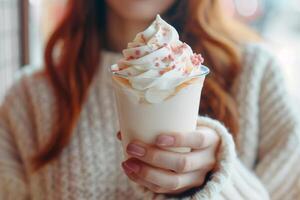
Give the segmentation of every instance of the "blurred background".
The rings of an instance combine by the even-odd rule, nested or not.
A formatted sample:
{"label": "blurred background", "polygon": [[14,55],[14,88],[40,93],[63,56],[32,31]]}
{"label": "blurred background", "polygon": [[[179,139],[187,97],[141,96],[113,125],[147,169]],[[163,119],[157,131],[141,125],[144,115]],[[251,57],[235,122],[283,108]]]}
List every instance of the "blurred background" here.
{"label": "blurred background", "polygon": [[[26,65],[38,66],[42,66],[43,62],[43,54],[44,44],[56,23],[62,17],[66,0],[0,0],[0,103],[6,90],[12,83],[17,73],[18,69],[22,68],[26,69]],[[277,56],[279,60],[283,63],[282,68],[283,73],[286,78],[286,83],[293,100],[300,102],[300,73],[300,43],[300,0],[222,0],[223,6],[229,14],[248,24],[258,31],[270,44],[270,48]]]}

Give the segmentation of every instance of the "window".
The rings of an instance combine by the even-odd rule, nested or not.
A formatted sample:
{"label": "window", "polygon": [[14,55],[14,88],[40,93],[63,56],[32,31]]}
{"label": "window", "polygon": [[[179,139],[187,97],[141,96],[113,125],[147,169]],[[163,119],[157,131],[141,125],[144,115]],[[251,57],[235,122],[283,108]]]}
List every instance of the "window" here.
{"label": "window", "polygon": [[13,78],[13,74],[16,70],[21,64],[21,55],[20,51],[21,47],[20,38],[20,19],[19,13],[20,4],[19,6],[20,0],[0,0],[0,101],[1,101],[6,90],[11,84]]}

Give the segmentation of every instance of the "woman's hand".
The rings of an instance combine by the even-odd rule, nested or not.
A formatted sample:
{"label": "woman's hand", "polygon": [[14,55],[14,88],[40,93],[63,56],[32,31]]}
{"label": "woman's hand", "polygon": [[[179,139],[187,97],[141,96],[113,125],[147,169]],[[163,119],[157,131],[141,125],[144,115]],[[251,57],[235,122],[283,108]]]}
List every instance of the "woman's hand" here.
{"label": "woman's hand", "polygon": [[[216,154],[220,141],[218,134],[212,129],[205,127],[199,127],[196,132],[186,133],[180,133],[164,134],[157,137],[155,145],[146,144],[139,141],[132,141],[127,147],[127,153],[132,157],[121,164],[129,179],[143,186],[156,193],[173,194],[180,193],[189,189],[200,186],[204,183],[207,173],[214,169],[216,162]],[[192,151],[188,153],[177,153],[161,149],[167,147],[188,147],[192,148]],[[121,139],[120,134],[118,134],[118,138]]]}

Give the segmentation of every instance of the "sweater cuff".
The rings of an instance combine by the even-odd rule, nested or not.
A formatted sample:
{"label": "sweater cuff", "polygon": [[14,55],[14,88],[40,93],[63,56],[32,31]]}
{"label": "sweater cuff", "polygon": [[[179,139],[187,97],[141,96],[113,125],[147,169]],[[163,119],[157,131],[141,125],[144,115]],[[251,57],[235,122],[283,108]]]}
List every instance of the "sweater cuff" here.
{"label": "sweater cuff", "polygon": [[209,199],[224,199],[228,200],[235,199],[242,199],[269,200],[269,196],[268,193],[262,184],[256,176],[244,166],[236,156],[235,152],[233,139],[224,126],[217,121],[209,118],[203,117],[199,117],[198,122],[198,126],[205,126],[214,129],[221,139],[221,143],[220,148],[217,155],[217,166],[215,170],[207,176],[207,182],[201,187],[186,191],[176,198],[182,199],[182,197],[186,197],[186,199],[200,200]]}
{"label": "sweater cuff", "polygon": [[217,154],[217,163],[216,167],[210,176],[208,181],[200,188],[198,190],[192,197],[192,199],[200,200],[205,199],[212,199],[221,192],[230,180],[230,177],[232,173],[234,160],[236,160],[235,145],[233,139],[231,135],[225,127],[219,121],[206,117],[199,117],[197,122],[197,126],[205,126],[210,128],[216,131],[216,132],[220,137],[221,141],[218,153]]}
{"label": "sweater cuff", "polygon": [[199,117],[197,122],[197,126],[205,126],[215,130],[220,137],[221,138],[221,142],[217,156],[217,166],[210,176],[205,185],[201,187],[192,189],[187,191],[176,197],[168,197],[164,195],[154,193],[150,191],[145,188],[134,183],[132,183],[136,191],[136,195],[142,199],[153,199],[157,200],[166,199],[191,199],[196,200],[209,199],[213,199],[215,195],[218,195],[223,188],[227,183],[229,181],[233,166],[232,167],[233,162],[236,158],[233,139],[224,126],[219,122],[215,120],[211,119],[207,117]]}

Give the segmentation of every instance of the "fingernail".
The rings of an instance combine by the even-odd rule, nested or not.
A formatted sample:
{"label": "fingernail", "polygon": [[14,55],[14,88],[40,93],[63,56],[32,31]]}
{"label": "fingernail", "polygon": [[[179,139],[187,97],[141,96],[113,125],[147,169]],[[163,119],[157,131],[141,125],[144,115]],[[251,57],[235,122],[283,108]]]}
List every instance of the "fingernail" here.
{"label": "fingernail", "polygon": [[138,173],[140,171],[140,167],[137,163],[130,161],[126,161],[122,163],[122,166],[126,173],[130,174],[133,173]]}
{"label": "fingernail", "polygon": [[146,150],[142,147],[138,145],[134,144],[129,144],[127,147],[127,153],[134,156],[138,156],[140,157],[145,155]]}
{"label": "fingernail", "polygon": [[156,144],[162,146],[170,146],[174,144],[175,142],[175,138],[173,136],[161,135],[163,136],[159,136],[156,141]]}

